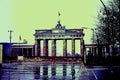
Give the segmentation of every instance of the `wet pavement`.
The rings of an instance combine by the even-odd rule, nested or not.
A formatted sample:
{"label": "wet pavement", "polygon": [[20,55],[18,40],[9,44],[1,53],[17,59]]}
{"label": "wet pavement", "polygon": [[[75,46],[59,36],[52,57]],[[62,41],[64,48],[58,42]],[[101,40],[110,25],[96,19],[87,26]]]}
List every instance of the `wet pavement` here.
{"label": "wet pavement", "polygon": [[107,80],[109,76],[105,75],[108,74],[105,72],[109,70],[108,69],[107,67],[99,66],[90,67],[86,67],[81,63],[82,64],[72,63],[66,63],[68,62],[60,63],[56,63],[40,62],[14,62],[10,63],[3,63],[2,66],[1,76],[1,80]]}

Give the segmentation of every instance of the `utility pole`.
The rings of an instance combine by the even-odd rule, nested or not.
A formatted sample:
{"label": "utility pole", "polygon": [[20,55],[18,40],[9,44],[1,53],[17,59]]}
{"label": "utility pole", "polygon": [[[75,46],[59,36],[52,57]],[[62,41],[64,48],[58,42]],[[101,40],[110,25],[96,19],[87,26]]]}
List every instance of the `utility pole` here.
{"label": "utility pole", "polygon": [[10,32],[9,40],[10,38],[10,44],[12,39],[12,34],[13,30],[8,30],[9,34]]}
{"label": "utility pole", "polygon": [[93,39],[92,43],[94,44],[95,43],[94,40],[94,32],[95,34],[94,28],[89,28],[92,30],[93,34]]}

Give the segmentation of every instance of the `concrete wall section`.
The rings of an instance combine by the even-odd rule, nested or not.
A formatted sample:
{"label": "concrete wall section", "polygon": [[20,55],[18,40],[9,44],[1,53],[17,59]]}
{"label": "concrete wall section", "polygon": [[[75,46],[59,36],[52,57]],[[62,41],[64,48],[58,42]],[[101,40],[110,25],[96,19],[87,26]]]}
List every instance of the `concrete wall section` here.
{"label": "concrete wall section", "polygon": [[0,66],[2,64],[2,60],[3,48],[2,44],[0,44]]}

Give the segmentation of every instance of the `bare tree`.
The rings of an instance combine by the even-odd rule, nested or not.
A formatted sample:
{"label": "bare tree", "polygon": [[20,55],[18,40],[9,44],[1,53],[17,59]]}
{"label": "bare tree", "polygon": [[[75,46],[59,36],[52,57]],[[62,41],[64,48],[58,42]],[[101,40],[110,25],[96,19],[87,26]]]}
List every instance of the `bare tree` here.
{"label": "bare tree", "polygon": [[[96,24],[97,28],[95,42],[101,44],[108,44],[109,41],[109,45],[113,46],[112,47],[113,55],[114,53],[114,48],[116,43],[119,43],[120,45],[120,26],[119,22],[120,14],[119,12],[120,8],[120,1],[118,0],[112,0],[106,5],[106,9],[108,14],[106,14],[105,9],[102,5],[99,14],[98,12],[97,22]],[[109,33],[108,31],[109,28]]]}

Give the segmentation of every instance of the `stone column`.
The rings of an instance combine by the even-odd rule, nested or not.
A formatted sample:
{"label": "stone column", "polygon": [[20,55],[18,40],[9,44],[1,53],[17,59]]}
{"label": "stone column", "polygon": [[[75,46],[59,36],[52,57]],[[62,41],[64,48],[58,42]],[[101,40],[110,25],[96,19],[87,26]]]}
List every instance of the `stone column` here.
{"label": "stone column", "polygon": [[40,46],[40,40],[38,38],[35,42],[35,56],[40,56],[41,49]]}
{"label": "stone column", "polygon": [[48,56],[48,40],[44,40],[43,43],[44,43],[43,46],[43,56]]}
{"label": "stone column", "polygon": [[80,40],[80,49],[81,51],[80,52],[82,57],[84,54],[84,41],[82,37]]}
{"label": "stone column", "polygon": [[75,56],[75,39],[72,39],[72,56]]}
{"label": "stone column", "polygon": [[84,61],[83,59],[85,65],[87,60],[86,59],[86,48],[85,46],[84,51],[85,51],[83,57],[84,55]]}
{"label": "stone column", "polygon": [[102,57],[106,56],[104,54],[104,47],[102,47]]}
{"label": "stone column", "polygon": [[33,51],[33,47],[32,50],[32,56],[34,56]]}
{"label": "stone column", "polygon": [[55,57],[56,55],[56,40],[52,40],[52,56]]}
{"label": "stone column", "polygon": [[67,41],[66,38],[63,42],[63,56],[67,56]]}
{"label": "stone column", "polygon": [[29,48],[25,48],[27,49],[27,57],[29,57]]}
{"label": "stone column", "polygon": [[41,49],[41,48],[40,44],[41,46],[40,41],[39,39],[37,42],[38,43],[37,46],[37,57],[40,57]]}
{"label": "stone column", "polygon": [[92,45],[91,50],[92,56],[93,54],[93,47]]}
{"label": "stone column", "polygon": [[37,46],[38,43],[37,42],[39,41],[35,40],[35,52],[34,56],[36,56],[38,51]]}
{"label": "stone column", "polygon": [[22,56],[24,56],[23,53],[23,47],[22,50]]}

